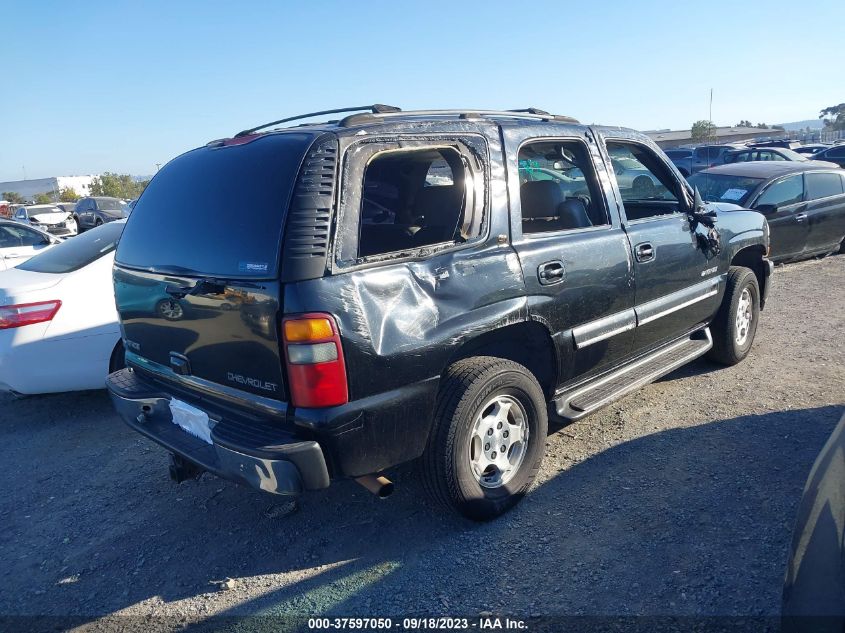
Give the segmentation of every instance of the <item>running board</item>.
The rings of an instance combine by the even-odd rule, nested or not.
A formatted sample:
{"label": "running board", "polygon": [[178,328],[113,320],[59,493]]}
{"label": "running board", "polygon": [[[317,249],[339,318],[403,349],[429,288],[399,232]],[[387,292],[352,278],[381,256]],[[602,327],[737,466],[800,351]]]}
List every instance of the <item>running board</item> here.
{"label": "running board", "polygon": [[572,420],[578,419],[643,386],[652,382],[678,368],[703,355],[713,347],[712,339],[709,328],[705,328],[614,371],[599,377],[593,381],[577,387],[554,398],[553,402],[559,416],[565,419]]}

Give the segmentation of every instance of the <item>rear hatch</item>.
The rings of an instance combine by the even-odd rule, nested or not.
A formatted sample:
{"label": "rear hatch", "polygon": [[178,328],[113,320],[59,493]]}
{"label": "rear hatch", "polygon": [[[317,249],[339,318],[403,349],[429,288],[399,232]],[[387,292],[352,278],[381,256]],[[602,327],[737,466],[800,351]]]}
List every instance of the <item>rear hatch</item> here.
{"label": "rear hatch", "polygon": [[315,135],[308,133],[286,133],[216,144],[194,150],[174,159],[158,172],[136,204],[117,249],[114,276],[116,301],[130,364],[174,380],[181,376],[196,378],[208,390],[223,385],[222,392],[237,390],[279,400],[286,400],[283,358],[278,341],[282,291],[279,279],[279,261],[287,210],[300,166]]}

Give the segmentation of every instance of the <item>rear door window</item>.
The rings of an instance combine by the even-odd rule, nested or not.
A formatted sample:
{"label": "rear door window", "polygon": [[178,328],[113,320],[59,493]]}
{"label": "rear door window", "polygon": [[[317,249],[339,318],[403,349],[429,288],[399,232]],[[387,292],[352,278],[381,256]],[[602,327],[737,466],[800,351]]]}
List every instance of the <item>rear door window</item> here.
{"label": "rear door window", "polygon": [[843,182],[840,174],[830,173],[806,173],[807,199],[812,200],[839,195],[843,194]]}
{"label": "rear door window", "polygon": [[154,272],[191,275],[197,274],[234,278],[274,278],[277,274],[286,213],[295,181],[305,153],[315,137],[312,133],[290,133],[266,135],[242,144],[203,147],[177,157],[158,172],[137,202],[128,222],[116,254],[118,264]]}

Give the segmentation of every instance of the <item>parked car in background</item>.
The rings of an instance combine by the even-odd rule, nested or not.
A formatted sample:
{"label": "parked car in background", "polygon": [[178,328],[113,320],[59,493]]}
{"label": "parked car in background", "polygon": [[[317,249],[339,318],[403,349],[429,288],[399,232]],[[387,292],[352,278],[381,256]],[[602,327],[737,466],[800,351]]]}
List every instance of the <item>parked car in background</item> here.
{"label": "parked car in background", "polygon": [[845,416],[843,416],[819,454],[806,481],[799,508],[789,555],[782,596],[782,616],[781,629],[784,633],[839,632],[845,630],[845,509]]}
{"label": "parked car in background", "polygon": [[69,237],[77,234],[77,226],[72,214],[65,211],[54,205],[33,205],[20,208],[15,212],[13,219],[22,223],[32,225],[53,235],[61,237]]}
{"label": "parked car in background", "polygon": [[121,200],[117,198],[107,197],[87,197],[81,199],[77,202],[74,217],[76,219],[80,232],[106,223],[125,218],[124,211],[126,204]]}
{"label": "parked car in background", "polygon": [[[788,149],[777,147],[769,147],[765,148],[749,148],[741,150],[727,152],[724,157],[724,164],[744,162],[765,161],[779,161],[804,162],[815,161],[815,155],[811,159],[806,156]],[[821,161],[817,161],[817,165],[832,168],[840,167],[836,163]]]}
{"label": "parked car in background", "polygon": [[835,163],[840,167],[845,168],[845,144],[838,144],[822,150],[810,156],[814,160],[822,160]]}
{"label": "parked car in background", "polygon": [[131,214],[132,210],[137,202],[137,198],[131,200],[127,202],[123,210],[124,217],[128,218]]}
{"label": "parked car in background", "polygon": [[743,149],[745,146],[725,144],[727,145],[705,145],[697,147],[693,150],[693,155],[691,165],[691,173],[695,173],[707,168],[724,163],[724,157],[727,152]]}
{"label": "parked car in background", "polygon": [[791,149],[796,152],[804,155],[811,156],[811,155],[829,148],[833,146],[832,144],[822,143],[817,144],[808,144],[799,146]]}
{"label": "parked car in background", "polygon": [[0,273],[0,390],[30,394],[104,388],[106,375],[124,365],[111,276],[115,247],[126,222],[119,222],[100,227],[37,255],[13,269]]}
{"label": "parked car in background", "polygon": [[72,215],[75,213],[76,206],[76,202],[58,202],[53,205],[68,213]]}
{"label": "parked car in background", "polygon": [[715,167],[692,176],[688,181],[698,189],[702,198],[709,201],[730,203],[758,211],[766,217],[770,229],[771,259],[775,261],[795,260],[840,251],[845,239],[845,171],[817,165],[813,161],[797,162],[782,161],[770,162],[757,161],[736,163]]}
{"label": "parked car in background", "polygon": [[24,262],[39,253],[59,243],[59,239],[39,229],[11,220],[0,220],[0,271],[6,270]]}
{"label": "parked car in background", "polygon": [[788,139],[771,139],[769,140],[754,141],[747,143],[747,147],[755,147],[759,148],[768,147],[773,147],[789,149],[793,149],[799,146],[800,142]]}
{"label": "parked car in background", "polygon": [[693,155],[694,149],[673,148],[664,150],[664,152],[678,169],[685,178],[693,173],[692,166]]}

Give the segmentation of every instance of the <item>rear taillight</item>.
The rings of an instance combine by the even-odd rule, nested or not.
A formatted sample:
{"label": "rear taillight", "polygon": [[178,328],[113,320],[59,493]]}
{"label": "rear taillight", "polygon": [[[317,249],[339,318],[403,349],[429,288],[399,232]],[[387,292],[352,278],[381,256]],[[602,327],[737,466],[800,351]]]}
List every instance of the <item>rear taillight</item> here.
{"label": "rear taillight", "polygon": [[0,306],[0,329],[7,329],[20,327],[44,322],[51,321],[61,306],[61,300],[4,306]]}
{"label": "rear taillight", "polygon": [[334,319],[331,315],[319,313],[309,313],[283,318],[282,335],[292,404],[297,407],[315,408],[341,405],[348,401],[348,391],[344,357],[338,330]]}

